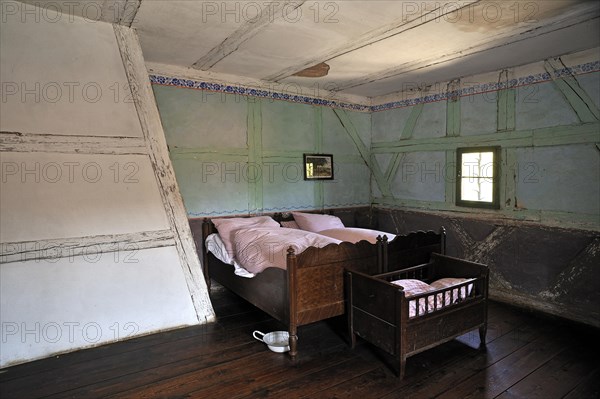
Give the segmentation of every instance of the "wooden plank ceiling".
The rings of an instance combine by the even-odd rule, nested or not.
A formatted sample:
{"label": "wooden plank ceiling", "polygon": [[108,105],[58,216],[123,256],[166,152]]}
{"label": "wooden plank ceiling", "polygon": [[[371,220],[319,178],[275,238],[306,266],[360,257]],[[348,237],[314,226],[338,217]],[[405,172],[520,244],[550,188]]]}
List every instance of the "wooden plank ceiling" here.
{"label": "wooden plank ceiling", "polygon": [[[25,1],[56,9],[60,3],[63,10],[86,17],[134,27],[138,32],[147,63],[172,65],[229,77],[228,80],[245,79],[273,84],[313,87],[365,98],[376,97],[458,78],[525,64],[600,46],[600,2],[571,0],[530,0],[400,1],[396,0],[378,1],[345,0],[331,1],[224,1],[102,0],[79,3],[44,0]],[[329,68],[324,76],[309,69],[325,62]],[[328,69],[321,65],[320,71]]]}

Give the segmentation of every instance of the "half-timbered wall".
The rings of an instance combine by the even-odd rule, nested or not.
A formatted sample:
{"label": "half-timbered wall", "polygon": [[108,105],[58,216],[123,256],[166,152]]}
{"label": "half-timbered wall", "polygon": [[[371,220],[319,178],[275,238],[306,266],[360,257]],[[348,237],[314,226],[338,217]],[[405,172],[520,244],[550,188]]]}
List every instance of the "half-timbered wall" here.
{"label": "half-timbered wall", "polygon": [[[373,202],[380,228],[400,232],[445,226],[449,233],[448,252],[453,255],[488,264],[491,270],[491,297],[600,326],[598,267],[600,263],[600,97],[599,50],[594,50],[480,76],[467,77],[430,90],[455,93],[439,99],[425,91],[416,105],[383,110],[372,114],[373,125],[371,151],[376,163],[384,172],[383,179],[373,175]],[[455,206],[455,168],[457,147],[501,146],[500,210],[471,209]]]}
{"label": "half-timbered wall", "polygon": [[[368,206],[370,202],[369,177],[370,113],[268,99],[155,84],[153,87],[163,123],[171,157],[190,217],[313,209]],[[333,154],[335,179],[331,181],[304,181],[302,161],[304,153],[322,153]]]}
{"label": "half-timbered wall", "polygon": [[1,52],[2,116],[0,123],[1,188],[0,193],[0,298],[1,336],[0,367],[152,332],[210,321],[214,316],[168,154],[158,113],[136,34],[130,28],[74,17],[12,1],[11,13],[1,16]]}

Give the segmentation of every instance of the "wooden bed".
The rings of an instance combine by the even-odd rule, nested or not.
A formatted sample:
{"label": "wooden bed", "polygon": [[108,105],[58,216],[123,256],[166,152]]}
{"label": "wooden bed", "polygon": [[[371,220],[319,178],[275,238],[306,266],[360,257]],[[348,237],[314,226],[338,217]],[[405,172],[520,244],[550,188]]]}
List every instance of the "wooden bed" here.
{"label": "wooden bed", "polygon": [[[377,275],[370,275],[355,271],[346,271],[346,277],[348,304],[348,323],[353,348],[356,342],[357,335],[392,355],[395,360],[393,366],[401,379],[404,375],[407,356],[408,357],[453,339],[471,330],[478,329],[482,347],[484,346],[487,326],[488,268],[480,264],[432,253],[431,261],[425,264]],[[412,296],[408,300],[402,287],[389,282],[401,279],[415,279],[430,283],[441,278],[469,278],[468,282]]]}
{"label": "wooden bed", "polygon": [[[297,327],[346,313],[345,312],[344,277],[344,269],[354,270],[369,274],[381,273],[385,270],[382,262],[384,245],[390,258],[404,258],[408,260],[404,264],[408,266],[427,262],[431,253],[445,251],[445,232],[442,228],[441,233],[430,232],[417,232],[402,236],[398,236],[392,241],[384,244],[382,240],[374,245],[364,240],[355,244],[347,242],[328,245],[322,248],[311,247],[296,255],[291,248],[287,252],[287,269],[268,268],[251,279],[234,275],[234,266],[221,262],[203,246],[203,262],[204,274],[210,287],[210,279],[212,279],[267,313],[287,326],[290,334],[290,355],[293,359],[297,353]],[[202,230],[202,243],[211,234],[217,232],[211,221],[205,218]]]}

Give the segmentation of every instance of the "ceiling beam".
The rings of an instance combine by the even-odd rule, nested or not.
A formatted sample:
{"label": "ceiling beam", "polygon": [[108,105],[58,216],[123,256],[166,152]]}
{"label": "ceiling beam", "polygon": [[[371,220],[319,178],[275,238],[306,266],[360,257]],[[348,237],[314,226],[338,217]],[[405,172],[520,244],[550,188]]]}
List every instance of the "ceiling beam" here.
{"label": "ceiling beam", "polygon": [[306,0],[299,1],[267,3],[271,6],[267,8],[268,12],[261,12],[261,16],[256,19],[248,19],[232,34],[227,37],[218,45],[212,48],[209,52],[192,64],[192,68],[205,71],[209,70],[219,62],[237,50],[245,42],[253,37],[277,19],[286,17],[291,13],[295,13],[297,8],[301,7]]}
{"label": "ceiling beam", "polygon": [[467,49],[462,49],[459,51],[441,56],[434,56],[426,59],[422,59],[403,64],[354,79],[345,81],[343,84],[338,84],[335,89],[340,91],[411,72],[417,70],[445,63],[469,56],[480,52],[497,48],[540,36],[559,30],[573,26],[593,20],[599,17],[599,10],[595,3],[588,3],[572,13],[564,13],[553,19],[544,21],[544,25],[539,25],[532,28],[531,25],[524,26],[519,29],[508,30],[503,33],[493,36]]}
{"label": "ceiling beam", "polygon": [[[304,61],[303,63],[294,65],[263,78],[263,80],[270,81],[279,81],[317,64],[325,62],[332,59],[381,41],[422,25],[433,20],[439,20],[445,16],[471,6],[483,0],[469,0],[460,3],[452,2],[448,2],[438,3],[436,8],[426,12],[423,12],[409,19],[405,15],[389,24],[380,27],[370,31],[338,48],[324,52]],[[449,4],[460,4],[461,8],[453,7],[445,7]],[[440,10],[447,10],[446,14],[440,14]]]}

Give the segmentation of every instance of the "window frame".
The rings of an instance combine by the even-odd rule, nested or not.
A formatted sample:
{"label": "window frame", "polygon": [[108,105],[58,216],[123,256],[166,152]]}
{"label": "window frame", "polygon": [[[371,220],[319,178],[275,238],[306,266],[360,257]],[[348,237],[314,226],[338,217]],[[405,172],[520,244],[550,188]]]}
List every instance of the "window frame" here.
{"label": "window frame", "polygon": [[[499,188],[500,186],[500,168],[501,158],[500,160],[501,148],[498,146],[487,146],[485,147],[467,147],[457,148],[456,153],[457,157],[456,172],[456,196],[455,201],[457,206],[477,208],[498,209],[500,208]],[[488,202],[467,200],[463,200],[461,196],[462,183],[462,155],[469,153],[480,153],[482,152],[493,152],[494,162],[493,160],[492,195],[492,202]]]}

